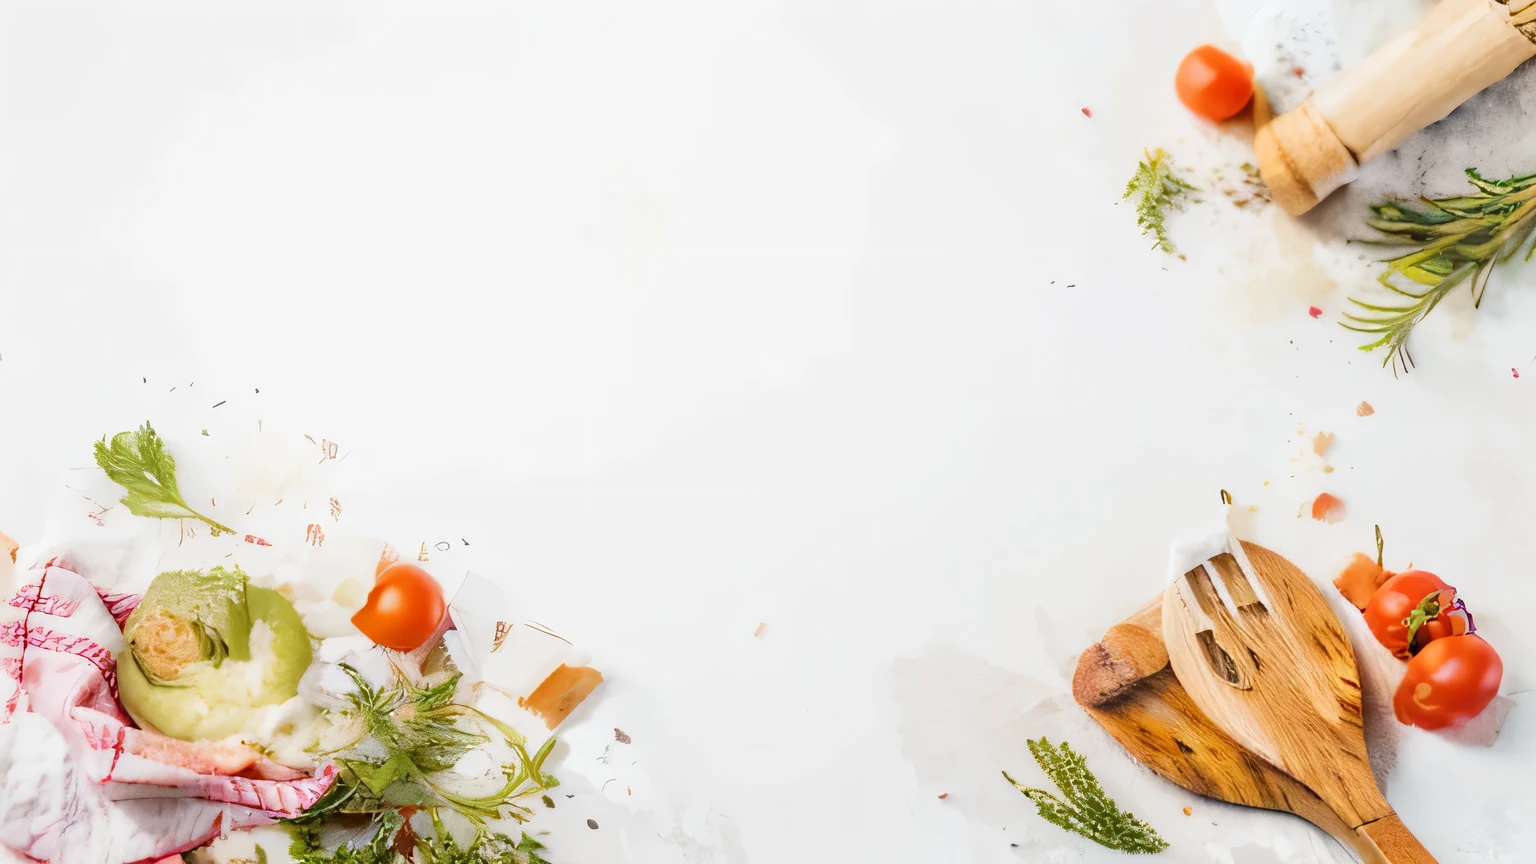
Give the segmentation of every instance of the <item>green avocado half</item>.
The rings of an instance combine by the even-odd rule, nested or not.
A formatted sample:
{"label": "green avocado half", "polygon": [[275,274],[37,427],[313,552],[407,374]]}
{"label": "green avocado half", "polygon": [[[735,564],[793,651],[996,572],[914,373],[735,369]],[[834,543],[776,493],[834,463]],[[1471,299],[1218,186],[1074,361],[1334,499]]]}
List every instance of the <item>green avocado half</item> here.
{"label": "green avocado half", "polygon": [[118,685],[121,704],[138,724],[182,740],[219,739],[242,732],[253,709],[281,703],[296,695],[299,681],[313,659],[310,637],[293,605],[275,590],[252,586],[243,570],[218,567],[205,571],[168,571],[157,576],[123,627],[127,648],[118,655]]}

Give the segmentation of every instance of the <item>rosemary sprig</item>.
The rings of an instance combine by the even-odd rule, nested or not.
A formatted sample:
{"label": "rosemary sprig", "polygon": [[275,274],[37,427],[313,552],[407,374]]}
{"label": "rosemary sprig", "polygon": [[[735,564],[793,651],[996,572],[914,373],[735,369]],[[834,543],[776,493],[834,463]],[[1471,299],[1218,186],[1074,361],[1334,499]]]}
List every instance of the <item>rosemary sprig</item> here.
{"label": "rosemary sprig", "polygon": [[[1380,283],[1403,299],[1390,304],[1375,304],[1350,298],[1364,315],[1344,314],[1353,323],[1344,323],[1345,328],[1379,337],[1360,348],[1368,352],[1384,346],[1389,351],[1383,362],[1406,371],[1414,365],[1406,343],[1411,333],[1451,291],[1463,283],[1469,283],[1475,308],[1479,307],[1495,266],[1515,256],[1536,228],[1536,174],[1490,182],[1471,167],[1465,172],[1478,193],[1468,196],[1438,199],[1421,198],[1425,210],[1386,202],[1371,208],[1375,216],[1367,224],[1385,236],[1383,244],[1419,247],[1413,251],[1387,261],[1387,269],[1379,276]],[[1525,254],[1528,261],[1536,250],[1535,246]]]}
{"label": "rosemary sprig", "polygon": [[1097,780],[1087,768],[1085,759],[1064,742],[1056,748],[1043,738],[1027,742],[1032,755],[1065,798],[1060,798],[1044,790],[1024,786],[1003,771],[1004,778],[1034,803],[1041,817],[1064,829],[1081,835],[1105,847],[1135,854],[1158,853],[1168,848],[1168,844],[1149,825],[1119,808],[1106,794]]}
{"label": "rosemary sprig", "polygon": [[1161,147],[1153,151],[1144,151],[1144,159],[1129,182],[1122,199],[1136,198],[1137,225],[1142,229],[1143,236],[1150,234],[1156,239],[1153,248],[1172,254],[1175,248],[1167,232],[1165,221],[1169,211],[1183,210],[1188,196],[1198,189],[1175,175],[1171,157]]}

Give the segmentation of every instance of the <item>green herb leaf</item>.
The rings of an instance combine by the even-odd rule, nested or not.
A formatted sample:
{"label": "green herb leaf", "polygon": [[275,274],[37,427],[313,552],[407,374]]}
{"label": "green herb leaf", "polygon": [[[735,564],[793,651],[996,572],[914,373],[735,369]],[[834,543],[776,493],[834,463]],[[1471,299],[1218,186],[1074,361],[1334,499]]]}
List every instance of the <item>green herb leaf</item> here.
{"label": "green herb leaf", "polygon": [[1043,737],[1028,743],[1031,752],[1042,769],[1065,798],[1060,798],[1044,790],[1024,786],[1003,771],[1004,778],[1036,805],[1039,815],[1051,823],[1109,848],[1136,854],[1152,854],[1168,849],[1168,845],[1150,826],[1118,807],[1105,793],[1097,780],[1087,768],[1086,761],[1065,742],[1055,748]]}
{"label": "green herb leaf", "polygon": [[1150,234],[1156,239],[1153,248],[1172,254],[1176,249],[1168,235],[1165,222],[1169,212],[1185,209],[1190,194],[1198,189],[1175,175],[1171,157],[1161,147],[1154,151],[1144,151],[1145,160],[1140,162],[1123,195],[1123,199],[1136,198],[1137,225],[1142,229],[1143,236]]}
{"label": "green herb leaf", "polygon": [[[1509,260],[1522,249],[1536,228],[1536,174],[1490,182],[1470,167],[1466,173],[1477,194],[1461,197],[1438,199],[1421,198],[1425,210],[1387,202],[1373,207],[1369,225],[1384,236],[1382,244],[1418,247],[1389,261],[1378,281],[1399,297],[1388,304],[1351,299],[1363,314],[1346,316],[1345,328],[1377,337],[1360,350],[1389,349],[1383,364],[1406,371],[1414,365],[1406,344],[1410,334],[1453,289],[1467,282],[1476,308],[1480,305],[1495,266]],[[1536,250],[1535,245],[1526,254],[1527,261]]]}
{"label": "green herb leaf", "polygon": [[120,501],[134,515],[155,518],[192,518],[206,523],[214,536],[234,531],[191,509],[180,495],[175,474],[175,461],[151,425],[147,421],[136,431],[123,432],[114,436],[109,445],[105,438],[93,445],[95,461],[113,482],[124,487],[127,493]]}

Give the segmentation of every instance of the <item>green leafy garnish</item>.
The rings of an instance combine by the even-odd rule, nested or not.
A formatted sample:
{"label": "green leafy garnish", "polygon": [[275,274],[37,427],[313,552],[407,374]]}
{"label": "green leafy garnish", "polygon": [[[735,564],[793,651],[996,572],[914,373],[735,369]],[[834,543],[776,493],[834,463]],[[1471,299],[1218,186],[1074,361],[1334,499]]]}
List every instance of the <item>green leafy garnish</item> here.
{"label": "green leafy garnish", "polygon": [[1168,848],[1167,843],[1150,826],[1118,807],[1105,793],[1096,778],[1089,772],[1084,758],[1065,743],[1055,748],[1043,737],[1037,741],[1028,741],[1029,749],[1037,762],[1065,798],[1060,798],[1044,790],[1024,786],[1004,772],[1002,776],[1036,805],[1039,815],[1051,823],[1109,848],[1136,854],[1158,853]]}
{"label": "green leafy garnish", "polygon": [[[1355,323],[1344,323],[1345,328],[1379,337],[1360,348],[1366,352],[1385,346],[1389,351],[1383,362],[1406,371],[1414,365],[1406,344],[1410,334],[1453,289],[1468,282],[1475,308],[1481,303],[1495,265],[1513,258],[1536,229],[1536,174],[1494,182],[1485,179],[1471,167],[1465,172],[1478,194],[1442,199],[1421,198],[1425,210],[1389,203],[1371,207],[1374,217],[1367,223],[1387,238],[1380,243],[1420,247],[1386,262],[1388,268],[1379,276],[1380,283],[1402,298],[1390,305],[1369,303],[1350,297],[1364,314],[1345,316]],[[1528,261],[1536,250],[1535,246],[1525,254]]]}
{"label": "green leafy garnish", "polygon": [[113,482],[123,486],[128,492],[120,501],[134,515],[156,518],[197,519],[207,524],[214,536],[224,533],[235,533],[231,529],[191,509],[180,494],[177,484],[174,459],[150,424],[146,422],[136,431],[123,432],[114,436],[109,445],[105,438],[94,444],[95,461]]}
{"label": "green leafy garnish", "polygon": [[[556,743],[553,737],[530,756],[525,738],[508,724],[453,700],[460,676],[456,670],[436,684],[415,684],[397,668],[393,685],[376,688],[352,666],[339,664],[356,688],[347,698],[364,731],[358,741],[333,753],[339,770],[336,783],[302,816],[290,822],[296,826],[294,857],[303,864],[396,864],[400,845],[414,848],[418,863],[429,864],[548,864],[534,853],[542,847],[525,835],[519,843],[489,829],[487,822],[509,818],[524,822],[534,814],[522,799],[543,795],[559,781],[542,770]],[[488,793],[466,794],[450,770],[470,751],[496,739],[510,750],[514,761],[502,766],[499,787]],[[331,824],[366,828],[366,844],[348,843],[329,852],[320,843],[320,829]],[[460,848],[442,827],[438,814],[445,809],[458,813],[475,827],[475,838],[467,848]],[[435,838],[402,833],[405,820],[400,813],[423,809],[432,816]],[[382,747],[384,757],[358,755],[375,753]]]}
{"label": "green leafy garnish", "polygon": [[510,837],[500,834],[479,834],[468,847],[460,847],[447,832],[438,828],[436,837],[417,846],[419,864],[551,864],[538,854],[545,847],[525,832],[518,841],[512,841]]}
{"label": "green leafy garnish", "polygon": [[1167,233],[1165,221],[1169,212],[1183,209],[1190,194],[1197,188],[1173,174],[1172,158],[1161,147],[1154,151],[1144,151],[1145,159],[1141,162],[1126,188],[1123,199],[1136,198],[1137,223],[1143,235],[1152,234],[1156,241],[1153,247],[1171,254],[1176,250]]}

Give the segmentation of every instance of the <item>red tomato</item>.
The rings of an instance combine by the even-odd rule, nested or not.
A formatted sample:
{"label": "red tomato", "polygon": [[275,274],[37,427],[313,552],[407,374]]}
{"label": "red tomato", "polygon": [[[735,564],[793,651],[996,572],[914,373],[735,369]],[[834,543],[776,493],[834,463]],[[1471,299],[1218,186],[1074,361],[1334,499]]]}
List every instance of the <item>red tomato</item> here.
{"label": "red tomato", "polygon": [[1195,114],[1217,122],[1228,119],[1242,110],[1253,95],[1253,69],[1250,65],[1211,45],[1203,45],[1189,53],[1180,64],[1176,76],[1176,90],[1181,101]]}
{"label": "red tomato", "polygon": [[[1415,608],[1429,596],[1443,590],[1454,592],[1437,576],[1426,571],[1411,570],[1399,573],[1383,582],[1367,603],[1364,613],[1366,624],[1378,641],[1401,659],[1409,659],[1411,653],[1408,641],[1408,627],[1406,621]],[[1449,635],[1437,632],[1434,628],[1421,627],[1416,641],[1421,646],[1437,635]]]}
{"label": "red tomato", "polygon": [[1480,637],[1468,634],[1437,639],[1426,646],[1409,662],[1407,672],[1394,697],[1394,711],[1400,722],[1431,730],[1462,725],[1483,711],[1497,695],[1502,677],[1502,661],[1496,651]]}
{"label": "red tomato", "polygon": [[441,587],[433,577],[420,567],[407,563],[396,563],[386,568],[379,574],[363,608],[352,617],[353,624],[374,642],[382,646],[404,652],[418,648],[435,633],[445,614],[446,606]]}

